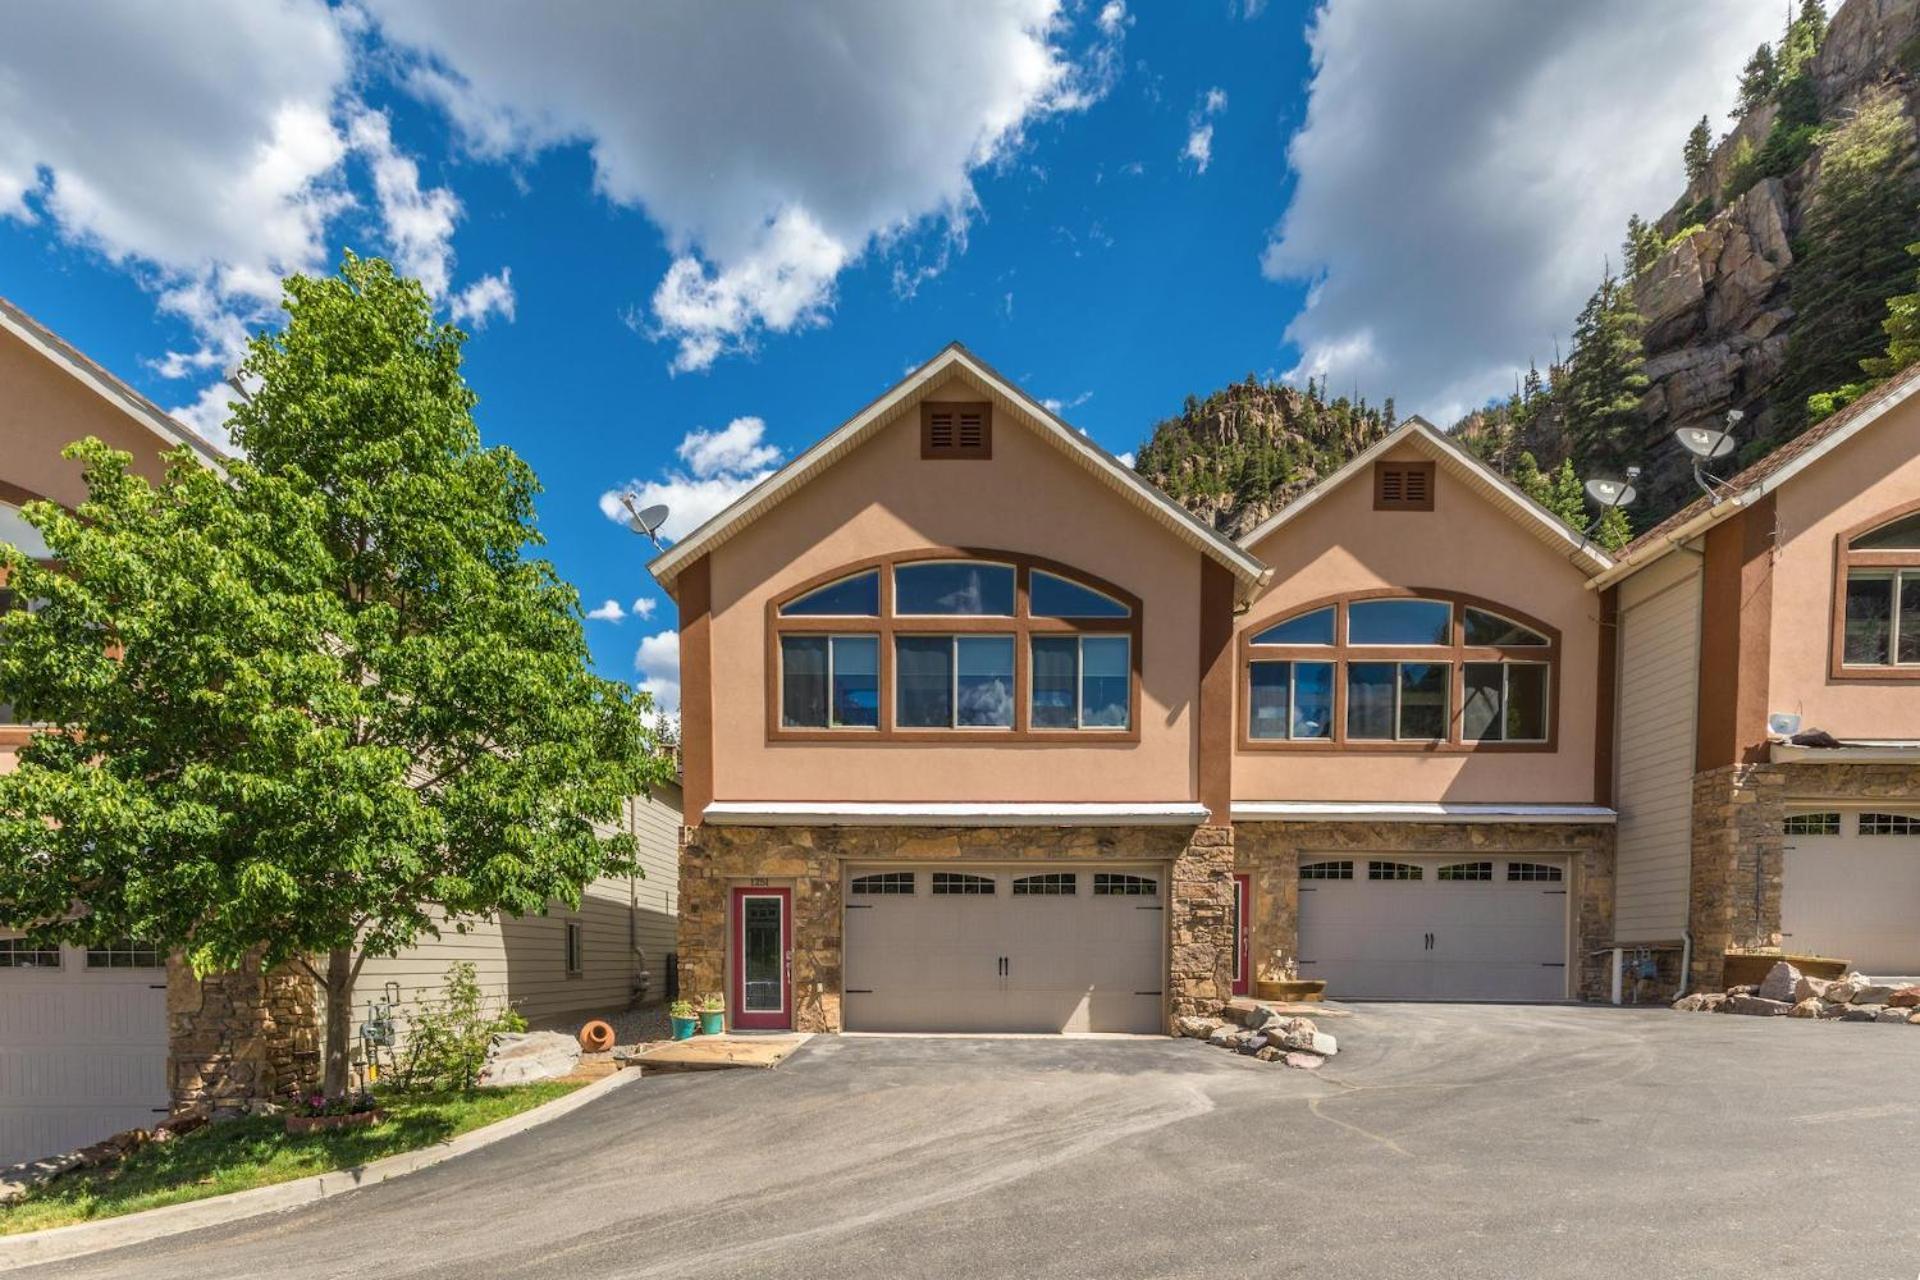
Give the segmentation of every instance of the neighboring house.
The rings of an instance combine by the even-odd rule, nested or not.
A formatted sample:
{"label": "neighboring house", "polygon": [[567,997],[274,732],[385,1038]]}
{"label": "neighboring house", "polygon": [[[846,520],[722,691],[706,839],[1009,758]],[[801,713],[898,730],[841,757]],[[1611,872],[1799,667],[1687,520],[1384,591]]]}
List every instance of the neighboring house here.
{"label": "neighboring house", "polygon": [[1607,613],[1619,617],[1619,942],[1657,949],[1671,970],[1690,952],[1689,989],[1717,988],[1727,950],[1755,949],[1838,956],[1875,975],[1920,975],[1920,535],[1920,370],[1914,368],[1772,453],[1635,541],[1596,582]]}
{"label": "neighboring house", "polygon": [[[152,1120],[178,1103],[226,1103],[277,1095],[316,1068],[321,1004],[303,974],[249,971],[196,981],[182,965],[134,939],[94,947],[28,948],[14,931],[0,927],[0,1166],[76,1146]],[[642,878],[603,879],[587,887],[578,912],[557,905],[548,917],[477,925],[387,959],[368,960],[355,993],[355,1024],[396,983],[401,1024],[420,998],[438,995],[449,964],[471,959],[489,996],[512,1002],[536,1025],[563,1025],[578,1015],[624,1009],[644,989],[662,995],[678,897],[679,788],[666,783],[654,795],[631,798],[621,822],[640,839]],[[66,444],[92,434],[133,455],[135,470],[156,480],[163,474],[162,454],[184,443],[215,467],[221,457],[213,447],[4,300],[0,300],[0,538],[39,555],[46,549],[18,514],[23,503],[42,498],[73,507],[86,497],[78,465],[59,456]],[[0,707],[0,772],[7,772],[32,732]],[[0,608],[15,605],[0,580]]]}

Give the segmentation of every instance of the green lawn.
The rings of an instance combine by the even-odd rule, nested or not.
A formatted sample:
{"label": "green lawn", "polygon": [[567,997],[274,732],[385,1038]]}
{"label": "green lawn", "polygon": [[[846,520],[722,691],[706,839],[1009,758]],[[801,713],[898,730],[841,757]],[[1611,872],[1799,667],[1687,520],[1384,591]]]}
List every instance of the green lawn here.
{"label": "green lawn", "polygon": [[0,1209],[0,1236],[72,1224],[274,1184],[314,1174],[362,1165],[388,1155],[414,1150],[501,1120],[572,1092],[577,1083],[544,1083],[458,1094],[393,1095],[380,1101],[387,1119],[368,1128],[289,1137],[279,1117],[251,1118],[210,1126],[169,1143],[144,1146],[115,1168],[68,1174]]}

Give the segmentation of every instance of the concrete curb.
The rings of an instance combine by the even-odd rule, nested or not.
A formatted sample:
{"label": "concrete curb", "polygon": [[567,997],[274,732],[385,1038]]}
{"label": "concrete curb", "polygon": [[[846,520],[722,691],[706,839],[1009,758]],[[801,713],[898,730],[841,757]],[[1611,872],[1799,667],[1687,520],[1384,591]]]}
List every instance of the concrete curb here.
{"label": "concrete curb", "polygon": [[273,1212],[289,1210],[400,1177],[484,1147],[557,1119],[642,1076],[639,1070],[621,1070],[548,1103],[432,1146],[383,1158],[372,1163],[216,1197],[129,1214],[106,1220],[0,1237],[0,1271],[83,1256]]}

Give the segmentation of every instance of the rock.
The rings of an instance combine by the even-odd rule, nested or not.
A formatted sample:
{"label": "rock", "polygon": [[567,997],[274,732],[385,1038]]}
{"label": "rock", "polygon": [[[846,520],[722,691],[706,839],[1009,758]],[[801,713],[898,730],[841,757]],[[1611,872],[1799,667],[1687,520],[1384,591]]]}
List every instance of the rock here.
{"label": "rock", "polygon": [[1751,995],[1757,993],[1757,986],[1751,984],[1731,986],[1727,989],[1726,994],[1729,998],[1742,995]]}
{"label": "rock", "polygon": [[1177,1020],[1176,1027],[1181,1036],[1198,1039],[1207,1039],[1224,1024],[1218,1018],[1202,1016],[1183,1016]]}
{"label": "rock", "polygon": [[1909,1021],[1910,1025],[1915,1025],[1920,1026],[1920,1011],[1914,1011],[1909,1016]]}
{"label": "rock", "polygon": [[1881,1008],[1875,1020],[1880,1023],[1905,1025],[1911,1017],[1909,1009],[1886,1006]]}
{"label": "rock", "polygon": [[1730,995],[1724,1007],[1726,1012],[1759,1016],[1784,1016],[1792,1006],[1785,1001],[1769,999],[1750,994]]}
{"label": "rock", "polygon": [[1287,1053],[1284,1058],[1285,1065],[1296,1069],[1313,1070],[1320,1068],[1324,1063],[1325,1057],[1316,1053],[1296,1051]]}
{"label": "rock", "polygon": [[1844,1018],[1850,1006],[1822,1001],[1816,1017],[1824,1020],[1838,1020]]}
{"label": "rock", "polygon": [[1867,982],[1862,982],[1855,987],[1850,1003],[1859,1004],[1885,1005],[1890,1003],[1892,996],[1900,989],[1890,985]]}
{"label": "rock", "polygon": [[1888,1005],[1892,1007],[1910,1009],[1920,1007],[1920,985],[1910,985],[1899,988],[1890,995],[1887,1001]]}
{"label": "rock", "polygon": [[1315,1031],[1311,1038],[1310,1052],[1325,1057],[1337,1054],[1338,1048],[1336,1037],[1328,1033]]}
{"label": "rock", "polygon": [[1254,1028],[1262,1026],[1274,1017],[1270,1009],[1247,997],[1237,997],[1230,1000],[1223,1010],[1223,1016],[1248,1028]]}
{"label": "rock", "polygon": [[557,1078],[570,1074],[578,1065],[582,1053],[577,1039],[565,1033],[547,1032],[505,1033],[495,1036],[478,1080],[481,1086],[513,1085]]}
{"label": "rock", "polygon": [[1721,993],[1705,993],[1701,996],[1703,1012],[1717,1012],[1724,1011],[1726,1003],[1729,997]]}
{"label": "rock", "polygon": [[1237,1041],[1237,1037],[1242,1033],[1242,1029],[1229,1024],[1224,1024],[1215,1028],[1207,1037],[1209,1043],[1221,1047],[1232,1047]]}
{"label": "rock", "polygon": [[1825,1006],[1817,997],[1810,997],[1794,1003],[1787,1013],[1788,1017],[1803,1018],[1816,1018],[1820,1016],[1820,1012]]}
{"label": "rock", "polygon": [[1704,1007],[1704,996],[1698,993],[1684,995],[1672,1002],[1671,1007],[1674,1011],[1685,1012],[1695,1012],[1702,1011]]}
{"label": "rock", "polygon": [[1311,1020],[1304,1018],[1293,1018],[1285,1020],[1269,1030],[1270,1037],[1274,1043],[1287,1050],[1310,1051],[1313,1047],[1314,1039],[1319,1033]]}
{"label": "rock", "polygon": [[1793,998],[1797,1001],[1824,998],[1826,993],[1832,985],[1832,981],[1802,975],[1798,980],[1795,986]]}
{"label": "rock", "polygon": [[1848,975],[1831,982],[1822,994],[1824,1000],[1839,1004],[1846,1004],[1851,1002],[1855,993],[1864,983],[1857,975]]}
{"label": "rock", "polygon": [[164,1142],[180,1137],[204,1127],[208,1122],[207,1114],[198,1110],[188,1110],[172,1114],[156,1125],[152,1133],[152,1140],[156,1142]]}
{"label": "rock", "polygon": [[1880,1012],[1887,1006],[1870,1004],[1853,1004],[1846,1007],[1841,1016],[1843,1021],[1860,1022],[1873,1022],[1878,1020]]}
{"label": "rock", "polygon": [[1254,1055],[1258,1060],[1269,1063],[1281,1060],[1285,1056],[1282,1050],[1275,1046],[1269,1045],[1258,1050]]}
{"label": "rock", "polygon": [[1755,994],[1761,998],[1775,1001],[1790,1002],[1803,998],[1797,994],[1797,988],[1803,977],[1800,971],[1789,962],[1779,961],[1771,968]]}

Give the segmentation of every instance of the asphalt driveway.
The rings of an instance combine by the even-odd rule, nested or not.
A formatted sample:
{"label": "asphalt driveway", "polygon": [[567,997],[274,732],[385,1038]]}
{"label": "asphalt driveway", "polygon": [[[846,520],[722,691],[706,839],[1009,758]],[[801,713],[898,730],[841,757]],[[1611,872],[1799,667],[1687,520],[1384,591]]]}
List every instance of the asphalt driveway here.
{"label": "asphalt driveway", "polygon": [[649,1078],[553,1123],[442,1166],[313,1207],[20,1274],[175,1279],[578,1275],[700,1277],[1127,1277],[1265,1275],[1331,1277],[1913,1277],[1920,1274],[1920,1029],[1610,1009],[1375,1005],[1333,1024],[1344,1051],[1317,1075],[1264,1065],[1189,1041],[817,1038],[776,1071]]}

